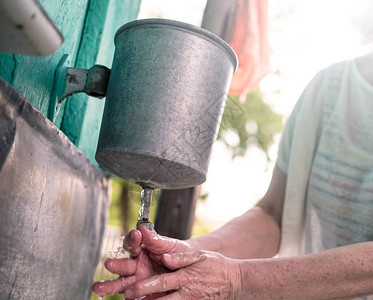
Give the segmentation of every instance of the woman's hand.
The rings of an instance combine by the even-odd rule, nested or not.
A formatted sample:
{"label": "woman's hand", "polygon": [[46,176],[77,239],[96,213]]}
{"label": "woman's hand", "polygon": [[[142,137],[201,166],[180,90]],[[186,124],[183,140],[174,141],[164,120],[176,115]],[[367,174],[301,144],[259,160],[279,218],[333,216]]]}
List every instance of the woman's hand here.
{"label": "woman's hand", "polygon": [[158,300],[199,299],[233,299],[237,300],[241,284],[240,268],[237,260],[227,258],[220,254],[214,252],[202,251],[190,251],[192,252],[172,253],[166,253],[161,256],[162,265],[173,272],[164,272],[150,277],[141,281],[137,282],[125,289],[126,296],[130,298],[137,298],[152,294],[168,293]]}
{"label": "woman's hand", "polygon": [[[131,285],[137,282],[155,275],[164,274],[171,271],[163,263],[162,258],[162,254],[167,253],[173,253],[189,251],[193,250],[190,245],[186,242],[161,236],[154,231],[150,231],[145,227],[140,225],[138,228],[133,230],[127,234],[124,240],[123,247],[131,254],[131,258],[121,259],[116,259],[112,258],[106,260],[105,265],[106,269],[115,274],[119,275],[118,279],[97,282],[93,284],[92,291],[101,296],[105,296],[115,294],[121,294]],[[152,295],[143,299],[154,299],[161,295]]]}

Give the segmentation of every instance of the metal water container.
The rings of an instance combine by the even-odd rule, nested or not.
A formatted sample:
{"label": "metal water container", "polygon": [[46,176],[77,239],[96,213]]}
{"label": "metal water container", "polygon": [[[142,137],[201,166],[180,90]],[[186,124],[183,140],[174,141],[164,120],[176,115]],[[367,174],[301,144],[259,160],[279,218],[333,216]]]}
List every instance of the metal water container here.
{"label": "metal water container", "polygon": [[99,257],[110,199],[110,183],[102,170],[95,165],[79,150],[70,142],[66,136],[0,77],[0,261],[0,299],[16,300],[25,299],[89,299],[90,289]]}
{"label": "metal water container", "polygon": [[205,181],[213,142],[216,137],[232,76],[237,66],[237,57],[228,44],[214,34],[195,26],[171,20],[153,19],[133,21],[125,25],[118,30],[115,37],[116,48],[110,76],[106,101],[96,157],[99,164],[114,174],[143,186],[168,189],[184,188],[200,184]]}

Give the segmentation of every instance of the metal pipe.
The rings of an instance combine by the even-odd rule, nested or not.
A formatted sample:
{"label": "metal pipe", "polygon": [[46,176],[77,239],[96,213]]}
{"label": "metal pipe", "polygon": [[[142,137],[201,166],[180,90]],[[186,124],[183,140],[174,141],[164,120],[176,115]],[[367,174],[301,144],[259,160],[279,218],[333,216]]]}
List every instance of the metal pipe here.
{"label": "metal pipe", "polygon": [[142,191],[141,192],[141,203],[140,207],[138,220],[137,225],[142,225],[146,226],[149,230],[153,230],[154,228],[153,224],[150,221],[150,211],[152,196],[153,189],[152,188],[144,187]]}

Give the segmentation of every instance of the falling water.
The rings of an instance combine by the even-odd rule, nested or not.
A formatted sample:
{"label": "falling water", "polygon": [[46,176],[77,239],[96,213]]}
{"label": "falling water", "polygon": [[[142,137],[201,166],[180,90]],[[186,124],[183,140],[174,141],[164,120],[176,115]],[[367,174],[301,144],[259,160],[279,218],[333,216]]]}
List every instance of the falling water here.
{"label": "falling water", "polygon": [[53,123],[55,122],[60,111],[61,107],[61,102],[58,102],[55,109],[55,113],[53,119]]}
{"label": "falling water", "polygon": [[113,251],[109,251],[107,252],[108,258],[129,258],[130,256],[129,252],[122,247],[124,246],[119,246],[121,247],[117,247],[117,249],[112,252]]}

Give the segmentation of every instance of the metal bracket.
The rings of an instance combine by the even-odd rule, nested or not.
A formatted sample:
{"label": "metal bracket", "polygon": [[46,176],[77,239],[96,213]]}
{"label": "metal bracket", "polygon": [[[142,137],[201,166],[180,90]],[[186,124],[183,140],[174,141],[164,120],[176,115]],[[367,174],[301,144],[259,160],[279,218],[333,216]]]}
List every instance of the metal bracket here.
{"label": "metal bracket", "polygon": [[56,69],[51,98],[48,115],[48,119],[54,123],[56,119],[60,107],[59,100],[62,96],[64,94],[66,83],[64,79],[66,76],[68,67],[70,67],[71,62],[68,55],[66,53],[62,58]]}
{"label": "metal bracket", "polygon": [[98,98],[103,98],[106,96],[108,83],[110,75],[110,69],[101,65],[95,65],[89,69],[73,68],[70,67],[71,62],[68,55],[65,54],[62,58],[56,70],[53,87],[52,96],[48,117],[54,123],[58,114],[62,101],[73,94],[83,92],[90,96]]}

